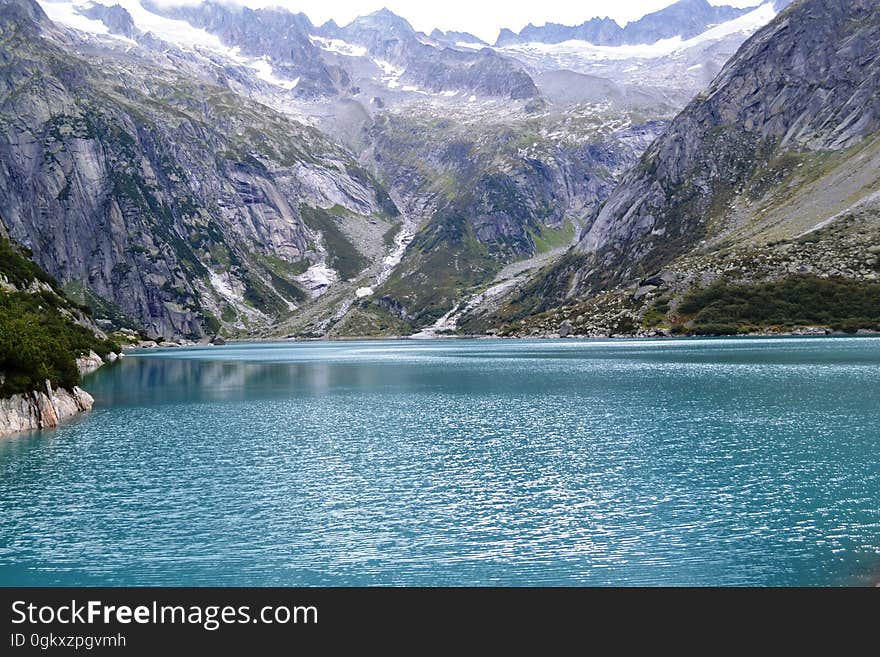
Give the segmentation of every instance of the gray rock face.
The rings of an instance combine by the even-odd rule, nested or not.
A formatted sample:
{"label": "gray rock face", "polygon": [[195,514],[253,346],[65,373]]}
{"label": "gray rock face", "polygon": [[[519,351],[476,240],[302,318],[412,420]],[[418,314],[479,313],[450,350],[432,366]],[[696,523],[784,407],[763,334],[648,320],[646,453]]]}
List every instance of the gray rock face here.
{"label": "gray rock face", "polygon": [[12,238],[34,251],[36,261],[71,290],[115,318],[126,318],[155,337],[200,337],[216,331],[224,314],[230,323],[268,321],[305,297],[294,281],[293,267],[322,260],[316,232],[304,223],[299,208],[339,206],[361,218],[384,211],[388,196],[344,151],[317,132],[238,95],[191,70],[164,68],[133,53],[104,52],[98,67],[89,58],[90,48],[27,16],[43,14],[35,4],[21,0],[2,11],[16,10],[18,23],[0,25],[15,32],[0,44],[0,213]]}
{"label": "gray rock face", "polygon": [[796,4],[749,40],[709,87],[676,118],[664,135],[651,146],[639,166],[629,171],[577,245],[579,264],[572,282],[567,272],[555,271],[559,286],[587,293],[660,270],[665,263],[700,244],[731,223],[728,214],[733,204],[747,205],[775,189],[772,181],[788,154],[832,153],[851,147],[880,130],[880,64],[875,46],[880,40],[880,5],[870,0],[804,0]]}
{"label": "gray rock face", "polygon": [[88,355],[78,358],[76,362],[80,374],[84,376],[98,370],[98,369],[104,365],[103,359],[92,350]]}
{"label": "gray rock face", "polygon": [[93,397],[77,386],[71,392],[63,389],[53,390],[47,381],[45,390],[0,399],[0,437],[19,432],[53,428],[78,414],[92,409],[94,402]]}
{"label": "gray rock face", "polygon": [[478,44],[488,46],[488,43],[476,36],[468,32],[452,31],[444,32],[438,29],[434,29],[431,33],[430,38],[440,43],[451,46],[455,46],[459,43]]}
{"label": "gray rock face", "polygon": [[[567,218],[594,215],[615,186],[618,176],[630,166],[665,126],[661,120],[587,136],[573,135],[557,144],[542,144],[535,149],[513,128],[501,126],[498,133],[475,131],[468,135],[468,129],[449,120],[444,138],[437,139],[411,117],[399,113],[383,116],[373,129],[373,147],[375,155],[403,197],[412,197],[421,192],[430,194],[430,206],[425,210],[434,217],[425,230],[439,235],[465,228],[499,257],[515,257],[535,254],[534,232],[543,226],[560,227]],[[443,197],[433,194],[439,178],[451,187]],[[464,223],[457,230],[450,227],[460,222]]]}
{"label": "gray rock face", "polygon": [[[567,115],[545,116],[535,121],[545,132],[557,134],[557,141],[545,142],[539,137],[528,114],[475,121],[473,116],[450,115],[438,123],[434,112],[421,117],[413,107],[407,112],[395,112],[379,117],[372,134],[372,152],[402,198],[408,199],[412,212],[425,218],[399,268],[376,293],[396,303],[382,303],[382,309],[418,328],[434,323],[460,302],[462,293],[489,281],[507,264],[544,252],[569,246],[583,217],[593,217],[625,169],[636,163],[640,153],[663,129],[662,121],[614,129],[615,120],[588,112],[581,121]],[[591,128],[608,121],[607,127],[597,131]]]}
{"label": "gray rock face", "polygon": [[6,35],[18,32],[29,35],[37,34],[43,29],[51,28],[51,22],[39,5],[31,0],[5,0],[0,6],[0,34]]}
{"label": "gray rock face", "polygon": [[400,82],[413,84],[436,93],[447,91],[462,91],[514,99],[532,98],[539,95],[536,86],[527,72],[517,63],[487,48],[474,52],[434,46],[424,43],[407,21],[387,10],[382,10],[366,16],[360,17],[344,28],[320,29],[322,35],[338,38],[366,47],[370,55],[399,67],[404,71]]}
{"label": "gray rock face", "polygon": [[276,73],[284,77],[300,79],[295,91],[299,96],[314,97],[332,95],[347,91],[351,83],[349,73],[343,68],[325,62],[319,49],[312,42],[309,36],[317,31],[305,14],[290,12],[280,8],[253,9],[233,4],[209,1],[195,5],[181,5],[177,6],[146,1],[143,5],[156,14],[183,20],[220,38],[223,43],[231,47],[237,47],[242,54],[257,57],[267,57]]}
{"label": "gray rock face", "polygon": [[97,3],[93,3],[82,8],[80,11],[84,16],[103,22],[111,33],[134,39],[138,32],[133,20],[128,11],[119,5],[108,6]]}

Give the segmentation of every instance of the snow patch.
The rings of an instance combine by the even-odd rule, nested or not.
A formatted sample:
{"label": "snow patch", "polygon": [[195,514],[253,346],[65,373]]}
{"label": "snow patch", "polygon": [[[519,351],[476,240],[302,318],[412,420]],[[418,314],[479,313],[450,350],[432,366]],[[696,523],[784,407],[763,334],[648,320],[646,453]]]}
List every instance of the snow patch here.
{"label": "snow patch", "polygon": [[237,61],[254,70],[257,77],[262,80],[285,90],[290,91],[296,88],[300,81],[300,77],[290,80],[279,77],[274,73],[273,69],[268,57],[262,57],[257,59],[244,57],[240,55],[237,47],[230,52],[230,56]]}
{"label": "snow patch", "polygon": [[38,0],[38,3],[47,15],[53,22],[85,32],[94,34],[109,35],[109,30],[102,21],[91,19],[78,13],[78,7],[84,6],[88,3],[62,2],[50,2],[46,0]]}
{"label": "snow patch", "polygon": [[585,60],[602,61],[637,59],[655,59],[675,54],[695,47],[704,43],[716,41],[735,34],[751,34],[770,22],[777,14],[772,2],[767,2],[754,10],[735,19],[715,26],[690,39],[684,40],[679,36],[657,41],[652,44],[609,46],[598,46],[588,42],[579,40],[571,40],[554,44],[535,42],[505,46],[498,50],[516,54],[554,56],[575,56]]}
{"label": "snow patch", "polygon": [[209,270],[210,283],[214,290],[227,300],[238,302],[243,302],[243,295],[234,290],[231,277],[228,272],[219,273]]}
{"label": "snow patch", "polygon": [[414,238],[418,227],[417,221],[404,214],[401,229],[395,237],[394,246],[390,253],[383,259],[380,271],[375,280],[374,284],[374,288],[378,288],[389,279],[397,266],[401,263],[406,250]]}
{"label": "snow patch", "polygon": [[393,89],[400,86],[400,79],[405,72],[405,69],[396,66],[388,61],[379,59],[375,59],[374,62],[382,71],[382,80],[389,88]]}
{"label": "snow patch", "polygon": [[339,276],[337,272],[324,263],[319,263],[311,267],[300,276],[295,277],[295,280],[303,285],[314,299],[321,296],[334,284],[339,280]]}
{"label": "snow patch", "polygon": [[[138,0],[113,0],[112,4],[118,4],[130,13],[137,29],[145,33],[150,32],[161,39],[182,48],[201,48],[212,51],[228,58],[253,70],[258,78],[286,91],[295,90],[301,78],[285,79],[275,75],[271,63],[267,57],[256,58],[243,56],[238,47],[230,48],[224,45],[219,38],[182,20],[164,18],[145,9]],[[91,0],[65,0],[59,1],[37,0],[52,21],[84,32],[114,37],[130,41],[124,37],[110,34],[109,29],[100,21],[87,18],[78,12],[91,4]]]}
{"label": "snow patch", "polygon": [[363,57],[367,55],[367,48],[349,43],[339,39],[324,38],[318,36],[310,35],[309,37],[313,44],[326,51],[335,53],[351,57]]}
{"label": "snow patch", "polygon": [[[151,32],[159,38],[182,47],[202,47],[224,53],[228,51],[219,38],[182,20],[169,19],[153,13],[144,8],[138,0],[114,0],[107,5],[118,5],[127,10],[131,16],[136,27],[143,32]],[[108,31],[101,21],[91,21],[80,14],[78,10],[91,4],[91,0],[68,0],[61,2],[51,2],[47,0],[38,0],[40,5],[51,19],[77,29],[94,32],[98,29],[94,24],[102,26],[104,30],[98,33],[106,34]]]}

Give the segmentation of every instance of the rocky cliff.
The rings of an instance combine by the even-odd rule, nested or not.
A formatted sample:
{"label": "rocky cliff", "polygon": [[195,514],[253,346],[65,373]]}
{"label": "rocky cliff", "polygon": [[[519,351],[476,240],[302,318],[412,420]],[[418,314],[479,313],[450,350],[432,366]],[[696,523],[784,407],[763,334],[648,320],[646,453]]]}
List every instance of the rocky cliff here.
{"label": "rocky cliff", "polygon": [[692,287],[723,281],[750,285],[763,280],[782,280],[791,274],[870,281],[877,277],[876,259],[870,250],[876,247],[880,182],[880,73],[880,4],[866,0],[799,0],[747,42],[707,90],[691,102],[621,182],[570,253],[530,285],[509,308],[509,318],[568,304],[616,290],[636,292],[630,325],[637,326],[645,299],[662,298],[662,323],[675,315],[675,298]]}
{"label": "rocky cliff", "polygon": [[0,211],[13,238],[33,251],[37,261],[73,295],[111,320],[141,328],[153,337],[200,337],[222,329],[250,331],[292,311],[315,291],[312,270],[329,271],[327,241],[321,228],[307,225],[302,209],[340,207],[355,221],[392,220],[396,211],[381,186],[344,151],[317,131],[235,93],[225,86],[223,74],[203,59],[166,44],[160,51],[113,43],[96,51],[92,40],[57,29],[31,0],[3,4],[0,25]]}
{"label": "rocky cliff", "polygon": [[[705,93],[696,98],[674,121],[623,180],[580,239],[569,262],[550,274],[568,294],[586,294],[655,274],[677,257],[698,248],[705,250],[733,242],[778,239],[803,233],[875,190],[878,181],[862,163],[849,179],[854,188],[841,197],[819,181],[835,174],[842,160],[851,156],[873,157],[862,150],[875,138],[880,125],[880,58],[875,47],[880,37],[880,6],[870,1],[801,0],[747,42]],[[814,210],[792,217],[790,199],[794,196],[799,207],[814,205]]]}
{"label": "rocky cliff", "polygon": [[[435,116],[420,116],[415,112],[389,114],[375,129],[375,153],[395,181],[407,181],[410,196],[425,202],[426,219],[398,268],[376,294],[379,304],[418,329],[434,322],[468,296],[478,291],[507,265],[569,246],[581,225],[593,217],[622,174],[665,125],[662,121],[633,124],[629,115],[589,109],[564,113],[546,112],[503,115],[493,108],[494,116],[474,115],[464,118],[451,111],[438,127]],[[433,137],[441,131],[445,138],[437,140]]]}

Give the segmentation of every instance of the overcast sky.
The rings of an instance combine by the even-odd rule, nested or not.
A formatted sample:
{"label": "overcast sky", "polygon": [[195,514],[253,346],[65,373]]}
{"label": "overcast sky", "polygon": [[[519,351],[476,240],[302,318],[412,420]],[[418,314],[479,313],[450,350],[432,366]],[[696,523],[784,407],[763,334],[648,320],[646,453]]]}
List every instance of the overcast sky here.
{"label": "overcast sky", "polygon": [[[505,27],[518,31],[530,22],[539,25],[550,22],[574,25],[597,16],[608,16],[623,24],[671,4],[673,0],[402,0],[235,0],[240,4],[256,7],[263,6],[282,6],[294,11],[303,11],[318,25],[333,17],[342,26],[356,17],[385,7],[404,17],[418,30],[429,32],[434,29],[467,31],[493,43],[500,28]],[[756,6],[763,0],[708,0],[712,5]],[[180,4],[181,0],[167,0],[173,4]],[[182,0],[194,3],[199,0]]]}

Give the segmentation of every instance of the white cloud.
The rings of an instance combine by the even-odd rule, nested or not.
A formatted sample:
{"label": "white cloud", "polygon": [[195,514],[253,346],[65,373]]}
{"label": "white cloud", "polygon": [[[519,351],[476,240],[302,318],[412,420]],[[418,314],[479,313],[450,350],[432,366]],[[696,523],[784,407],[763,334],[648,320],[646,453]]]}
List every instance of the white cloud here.
{"label": "white cloud", "polygon": [[[280,6],[295,12],[304,12],[315,23],[320,24],[332,18],[342,26],[357,17],[385,7],[405,18],[418,30],[429,32],[435,27],[445,30],[467,31],[493,43],[501,27],[506,27],[518,31],[528,23],[539,25],[550,22],[572,25],[578,24],[597,16],[613,18],[623,25],[644,15],[672,4],[673,0],[581,0],[577,3],[570,0],[466,0],[444,0],[440,2],[426,2],[422,0],[235,0],[239,3],[252,7]],[[762,0],[709,0],[712,5],[757,6]],[[199,0],[158,0],[166,4],[198,4]]]}

